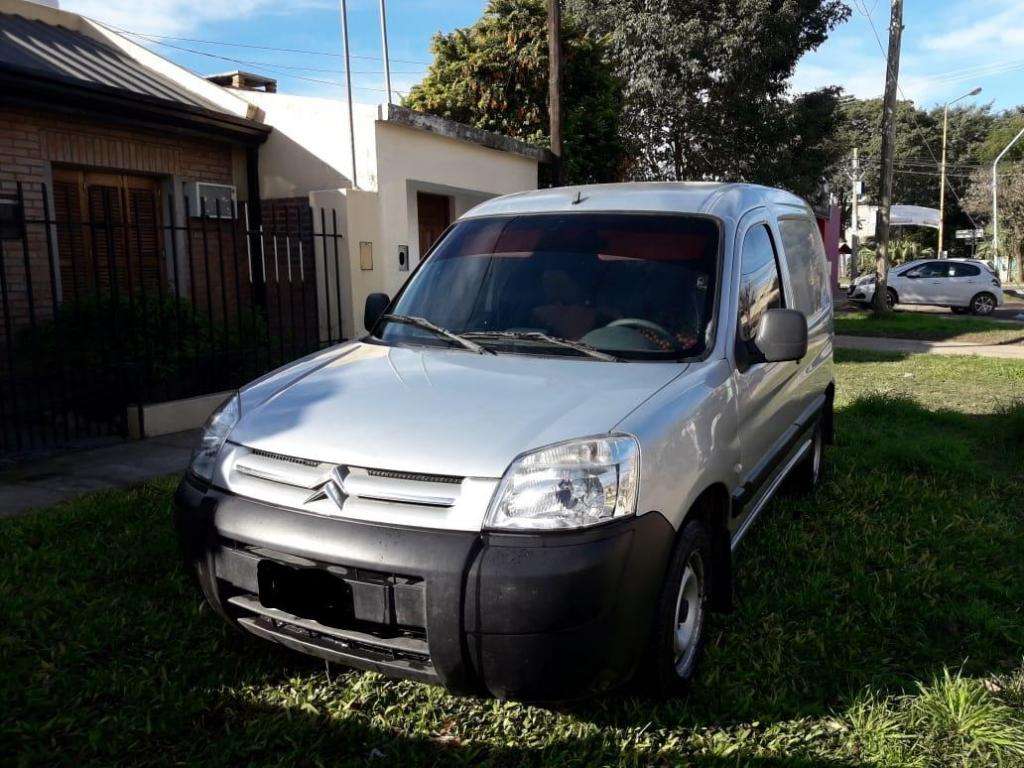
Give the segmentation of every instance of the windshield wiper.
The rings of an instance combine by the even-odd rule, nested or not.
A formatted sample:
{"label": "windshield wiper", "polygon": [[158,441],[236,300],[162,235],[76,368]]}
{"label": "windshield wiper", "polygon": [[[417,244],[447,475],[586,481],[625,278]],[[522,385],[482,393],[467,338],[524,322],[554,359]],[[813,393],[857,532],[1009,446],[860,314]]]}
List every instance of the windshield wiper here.
{"label": "windshield wiper", "polygon": [[393,314],[385,314],[379,319],[412,326],[433,333],[438,336],[454,342],[463,347],[478,354],[498,354],[490,350],[462,336],[437,325],[422,317]]}
{"label": "windshield wiper", "polygon": [[537,331],[478,331],[463,334],[467,337],[483,339],[506,339],[514,341],[522,340],[529,341],[536,341],[573,350],[596,359],[612,362],[623,362],[622,358],[603,352],[586,343],[553,336]]}

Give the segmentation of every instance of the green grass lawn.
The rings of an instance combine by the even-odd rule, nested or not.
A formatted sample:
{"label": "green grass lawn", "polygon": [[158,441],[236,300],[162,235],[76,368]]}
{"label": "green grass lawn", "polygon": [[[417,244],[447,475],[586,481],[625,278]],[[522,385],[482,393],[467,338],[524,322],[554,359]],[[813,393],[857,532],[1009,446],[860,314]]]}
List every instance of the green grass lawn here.
{"label": "green grass lawn", "polygon": [[883,317],[875,317],[870,311],[852,310],[837,313],[835,319],[836,334],[888,337],[938,341],[943,340],[984,344],[999,344],[1024,343],[1024,324],[1002,322],[973,317],[963,317],[950,314],[933,314],[898,310]]}
{"label": "green grass lawn", "polygon": [[1024,408],[1010,403],[1024,396],[1024,365],[1006,361],[842,352],[838,387],[838,445],[827,454],[832,469],[813,497],[774,501],[738,555],[737,611],[711,620],[709,646],[696,687],[687,698],[660,703],[627,692],[571,707],[547,708],[447,695],[439,688],[338,669],[329,679],[322,664],[231,631],[204,607],[179,564],[169,521],[172,480],[155,482],[135,490],[97,494],[55,509],[0,522],[0,765],[247,765],[359,766],[470,765],[795,767],[1024,765],[1024,517],[1019,494],[1024,475]]}

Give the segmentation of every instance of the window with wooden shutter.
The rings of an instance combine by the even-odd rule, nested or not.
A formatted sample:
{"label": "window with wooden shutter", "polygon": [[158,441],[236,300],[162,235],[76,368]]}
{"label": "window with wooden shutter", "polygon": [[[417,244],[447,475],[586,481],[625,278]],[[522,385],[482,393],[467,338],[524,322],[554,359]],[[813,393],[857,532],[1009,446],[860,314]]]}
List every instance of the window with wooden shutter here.
{"label": "window with wooden shutter", "polygon": [[59,260],[64,300],[90,297],[156,295],[163,289],[163,232],[161,216],[161,181],[155,178],[63,168],[54,169],[53,190]]}

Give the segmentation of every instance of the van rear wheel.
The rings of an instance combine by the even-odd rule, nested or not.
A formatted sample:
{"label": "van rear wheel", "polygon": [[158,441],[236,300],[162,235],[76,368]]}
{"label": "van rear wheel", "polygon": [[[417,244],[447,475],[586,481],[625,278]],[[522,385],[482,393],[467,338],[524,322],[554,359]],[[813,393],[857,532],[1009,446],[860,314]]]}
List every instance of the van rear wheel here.
{"label": "van rear wheel", "polygon": [[805,456],[794,466],[788,479],[789,487],[797,493],[809,493],[819,484],[824,461],[824,434],[820,419],[814,429],[811,439],[811,445]]}
{"label": "van rear wheel", "polygon": [[705,644],[705,622],[707,614],[713,564],[713,555],[710,536],[703,523],[693,519],[685,524],[677,539],[666,578],[659,597],[650,646],[637,675],[646,688],[655,695],[662,697],[676,696],[685,693],[695,674]]}

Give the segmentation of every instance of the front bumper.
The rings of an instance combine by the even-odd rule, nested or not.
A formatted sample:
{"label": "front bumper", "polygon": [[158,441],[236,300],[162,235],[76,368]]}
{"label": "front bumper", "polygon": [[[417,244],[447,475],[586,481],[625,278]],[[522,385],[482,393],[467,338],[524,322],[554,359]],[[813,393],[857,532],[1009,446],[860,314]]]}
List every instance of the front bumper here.
{"label": "front bumper", "polygon": [[860,284],[855,284],[850,286],[847,293],[849,299],[856,302],[869,303],[873,300],[875,289],[875,283],[864,283]]}
{"label": "front bumper", "polygon": [[[644,652],[674,538],[673,527],[656,512],[585,531],[528,534],[484,533],[403,528],[331,518],[276,507],[195,485],[186,477],[175,495],[175,522],[187,560],[196,571],[206,598],[218,612],[256,635],[318,657],[395,676],[442,684],[453,690],[526,700],[566,700],[594,694],[627,681]],[[347,595],[346,619],[324,623],[268,605],[270,574],[281,568],[320,572]]]}

